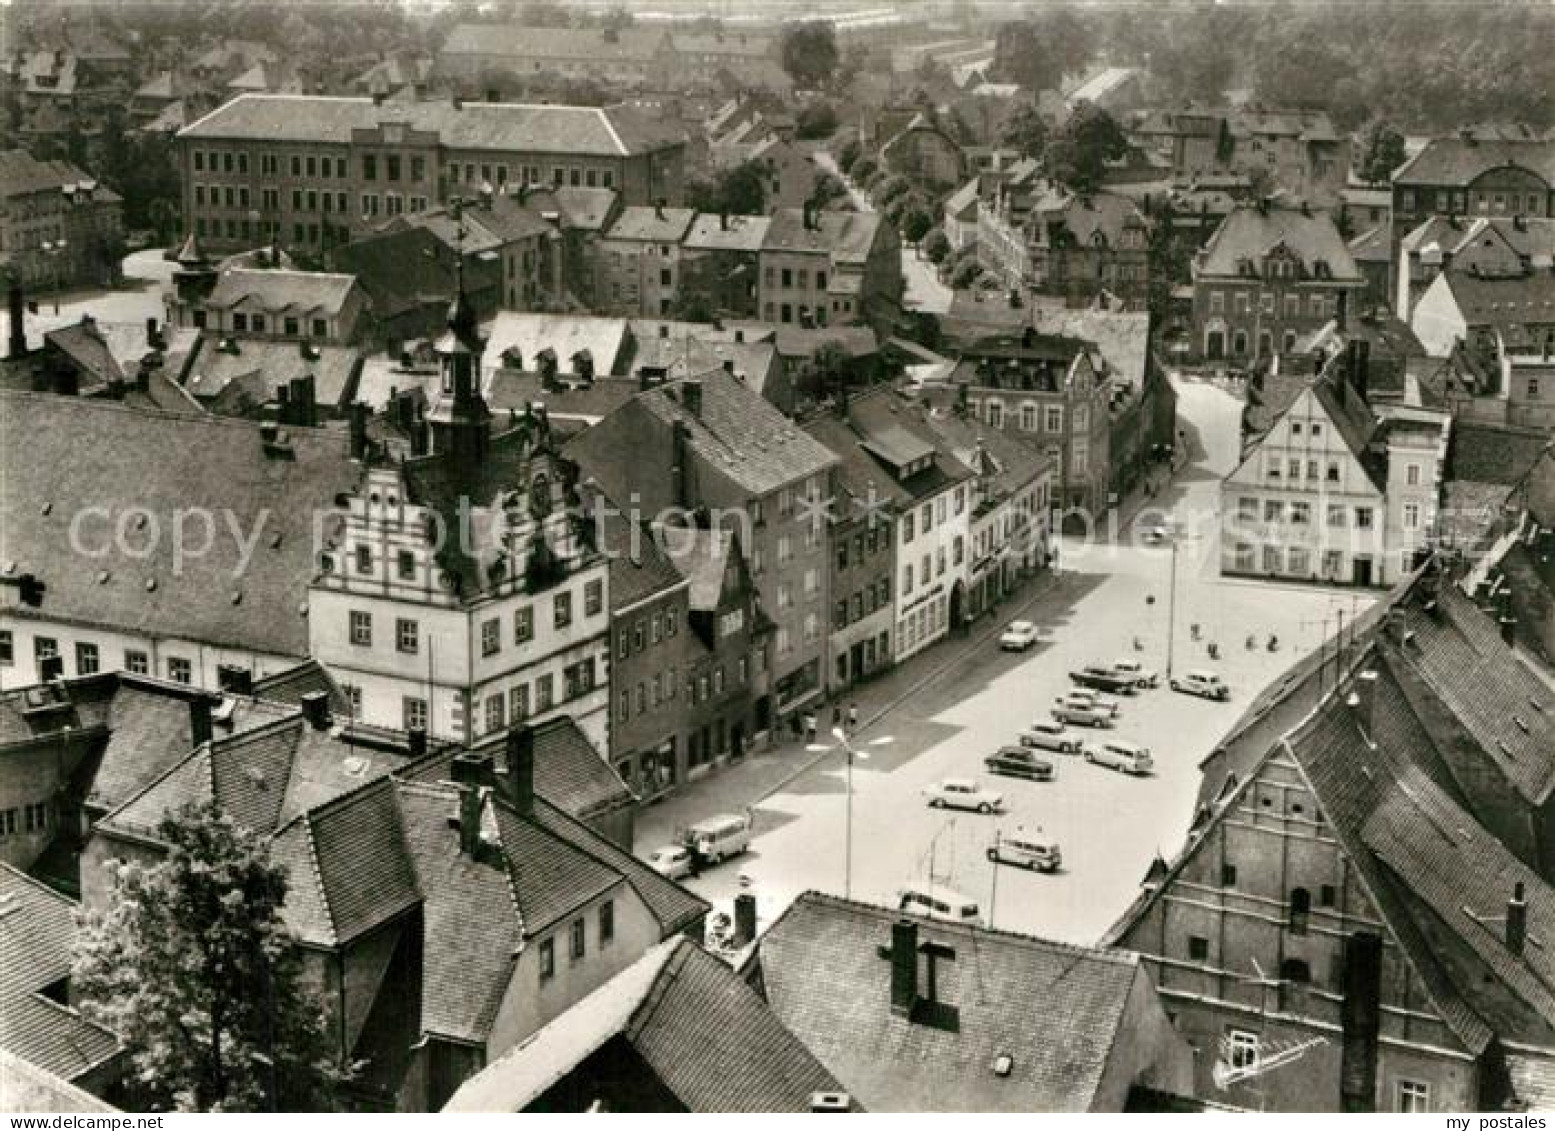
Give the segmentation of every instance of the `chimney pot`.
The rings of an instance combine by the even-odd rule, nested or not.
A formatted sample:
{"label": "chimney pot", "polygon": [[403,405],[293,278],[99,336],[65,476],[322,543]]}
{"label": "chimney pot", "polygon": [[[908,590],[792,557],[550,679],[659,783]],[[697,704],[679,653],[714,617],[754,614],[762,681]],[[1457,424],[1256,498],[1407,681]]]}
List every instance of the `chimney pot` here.
{"label": "chimney pot", "polygon": [[734,903],[734,942],[736,946],[744,946],[755,940],[757,931],[756,898],[753,893],[743,892],[736,896]]}
{"label": "chimney pot", "polygon": [[535,734],[532,726],[519,726],[508,733],[506,743],[506,765],[504,769],[504,792],[509,802],[518,813],[528,816],[532,811],[534,798],[534,756]]}
{"label": "chimney pot", "polygon": [[198,695],[189,701],[189,709],[191,745],[196,747],[211,741],[213,732],[212,700],[203,695]]}
{"label": "chimney pot", "polygon": [[327,691],[311,691],[301,695],[301,707],[303,715],[311,727],[316,730],[323,730],[329,727],[331,720],[331,710]]}
{"label": "chimney pot", "polygon": [[891,944],[891,1012],[898,1016],[909,1017],[918,999],[918,928],[916,923],[902,918],[893,924]]}

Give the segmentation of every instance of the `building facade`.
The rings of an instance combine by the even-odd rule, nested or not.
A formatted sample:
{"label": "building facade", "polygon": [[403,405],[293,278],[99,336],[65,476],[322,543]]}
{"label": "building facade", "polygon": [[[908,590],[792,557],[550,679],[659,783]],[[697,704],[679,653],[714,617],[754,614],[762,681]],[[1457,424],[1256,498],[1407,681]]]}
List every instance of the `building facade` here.
{"label": "building facade", "polygon": [[0,151],[0,253],[7,262],[9,272],[28,290],[59,289],[73,285],[104,286],[118,282],[124,248],[121,199],[118,195],[66,161],[38,161],[23,149]]}

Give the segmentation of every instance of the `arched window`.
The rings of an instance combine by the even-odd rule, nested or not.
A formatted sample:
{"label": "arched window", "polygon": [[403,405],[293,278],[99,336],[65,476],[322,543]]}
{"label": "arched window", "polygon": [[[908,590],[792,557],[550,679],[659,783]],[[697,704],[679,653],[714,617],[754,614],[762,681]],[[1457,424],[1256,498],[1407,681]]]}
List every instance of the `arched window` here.
{"label": "arched window", "polygon": [[1282,963],[1280,969],[1280,980],[1288,982],[1306,984],[1311,982],[1311,974],[1309,966],[1305,960],[1297,958],[1287,958]]}
{"label": "arched window", "polygon": [[1291,890],[1289,904],[1289,929],[1294,934],[1305,934],[1311,906],[1311,898],[1310,893],[1307,889],[1299,887]]}

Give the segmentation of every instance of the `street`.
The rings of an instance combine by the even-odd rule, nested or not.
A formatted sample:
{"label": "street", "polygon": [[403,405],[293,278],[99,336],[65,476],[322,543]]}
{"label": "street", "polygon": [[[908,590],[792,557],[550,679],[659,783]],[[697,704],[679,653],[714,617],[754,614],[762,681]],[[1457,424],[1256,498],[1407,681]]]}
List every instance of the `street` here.
{"label": "street", "polygon": [[[26,316],[26,329],[29,346],[41,349],[44,334],[60,327],[77,323],[85,313],[104,323],[143,324],[147,317],[166,318],[162,285],[170,280],[174,265],[163,259],[163,248],[132,252],[123,260],[123,283],[115,289],[70,289],[59,294],[59,314],[54,313],[56,293],[49,289],[28,293],[25,298],[37,304],[38,314]],[[9,334],[9,313],[0,309],[0,336]]]}
{"label": "street", "polygon": [[[1178,528],[1175,671],[1202,668],[1218,672],[1233,689],[1230,703],[1215,703],[1175,693],[1165,687],[1171,549],[1138,544],[1127,526],[1118,538],[1064,539],[1060,575],[1023,610],[1016,601],[999,611],[1000,622],[1026,615],[1044,629],[1040,644],[1024,655],[999,653],[990,638],[943,672],[925,669],[922,684],[863,729],[854,744],[870,758],[853,765],[853,897],[893,905],[902,886],[937,881],[978,902],[995,927],[1092,944],[1132,900],[1154,855],[1175,853],[1187,826],[1198,784],[1198,764],[1262,687],[1332,631],[1340,615],[1353,619],[1372,599],[1350,592],[1219,579],[1213,519],[1221,477],[1235,465],[1241,401],[1208,384],[1181,383],[1178,420],[1187,433],[1191,458],[1166,490],[1135,514],[1133,526],[1152,521],[1154,505],[1169,509]],[[845,764],[841,752],[823,757],[764,797],[754,793],[755,833],[750,851],[690,881],[691,888],[725,911],[743,885],[757,895],[759,921],[770,922],[797,894],[809,888],[844,893]],[[1134,657],[1163,673],[1162,687],[1125,697],[1116,730],[1079,732],[1082,740],[1113,736],[1146,745],[1156,758],[1153,775],[1137,778],[1056,753],[1057,780],[1035,783],[988,775],[982,760],[1047,710],[1070,685],[1067,672],[1091,661],[1106,661]],[[641,855],[670,840],[689,820],[741,808],[727,786],[709,777],[669,804],[639,814],[636,846]],[[992,865],[985,857],[997,829],[1010,831],[1039,827],[1062,846],[1063,870],[1049,876]],[[1006,812],[991,817],[929,809],[922,789],[945,777],[972,777],[1004,795]],[[796,748],[783,756],[802,766],[807,755]],[[1210,641],[1220,644],[1219,663],[1205,655]],[[1265,648],[1271,632],[1281,641],[1277,653]]]}

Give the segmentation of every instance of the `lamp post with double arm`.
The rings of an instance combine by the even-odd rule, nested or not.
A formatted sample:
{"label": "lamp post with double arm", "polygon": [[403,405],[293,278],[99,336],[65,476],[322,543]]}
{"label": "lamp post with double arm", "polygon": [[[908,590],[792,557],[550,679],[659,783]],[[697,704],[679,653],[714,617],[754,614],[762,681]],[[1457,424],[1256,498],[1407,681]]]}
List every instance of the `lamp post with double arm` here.
{"label": "lamp post with double arm", "polygon": [[[810,745],[805,748],[811,752],[822,753],[837,749],[843,750],[845,758],[845,791],[846,795],[844,853],[844,897],[851,899],[852,826],[853,791],[852,774],[854,759],[868,760],[870,756],[867,752],[855,749],[846,730],[840,726],[834,726],[831,731],[835,746]],[[890,735],[870,739],[866,745],[872,747],[888,745],[895,740]]]}

